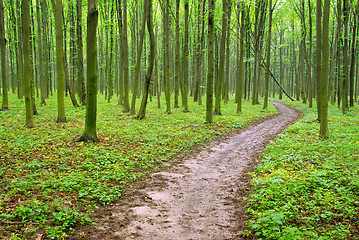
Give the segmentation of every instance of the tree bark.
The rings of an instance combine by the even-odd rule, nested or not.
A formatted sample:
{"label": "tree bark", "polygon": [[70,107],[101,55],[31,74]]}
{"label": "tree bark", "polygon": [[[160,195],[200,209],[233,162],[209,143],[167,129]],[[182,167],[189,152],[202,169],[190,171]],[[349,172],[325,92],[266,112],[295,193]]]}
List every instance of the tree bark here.
{"label": "tree bark", "polygon": [[96,128],[97,108],[97,39],[98,13],[97,4],[97,0],[88,0],[87,30],[87,89],[86,108],[85,129],[84,134],[76,141],[93,142],[98,142],[99,140],[97,136]]}
{"label": "tree bark", "polygon": [[56,55],[57,77],[57,96],[58,112],[57,123],[66,122],[65,110],[64,95],[65,90],[64,69],[64,64],[63,31],[63,13],[62,0],[56,0],[52,0],[52,3],[54,12],[55,20],[56,42]]}
{"label": "tree bark", "polygon": [[187,0],[186,0],[184,8],[185,8],[185,30],[184,43],[183,62],[183,70],[184,74],[183,79],[183,102],[184,112],[189,112],[188,107],[188,77],[189,67],[188,60],[189,52],[188,48],[189,42],[189,35],[188,30],[189,32],[189,25],[188,27],[189,21],[189,5]]}
{"label": "tree bark", "polygon": [[144,39],[145,33],[146,22],[147,16],[146,17],[147,12],[146,10],[146,6],[144,6],[143,18],[142,20],[140,36],[140,40],[137,51],[137,57],[135,71],[135,75],[133,81],[133,86],[131,108],[131,115],[134,115],[135,113],[135,109],[137,94],[139,77],[140,73],[141,61],[143,46]]}
{"label": "tree bark", "polygon": [[271,38],[272,19],[272,0],[269,0],[269,8],[268,6],[269,12],[269,19],[268,28],[267,47],[267,69],[265,75],[265,87],[264,92],[265,90],[264,96],[264,100],[263,109],[266,109],[268,106],[269,85],[269,72],[270,64]]}
{"label": "tree bark", "polygon": [[77,49],[78,57],[77,62],[78,76],[79,94],[80,100],[82,105],[86,105],[86,89],[84,72],[83,53],[83,49],[82,28],[82,23],[81,25],[82,19],[82,0],[77,0]]}
{"label": "tree bark", "polygon": [[155,54],[155,43],[153,27],[152,14],[152,0],[146,0],[145,4],[149,5],[147,7],[147,15],[146,13],[147,19],[147,26],[149,34],[150,42],[150,54],[149,63],[145,77],[145,83],[142,101],[138,116],[139,119],[143,119],[145,117],[147,101],[149,92],[149,86],[151,82],[151,78],[154,64]]}
{"label": "tree bark", "polygon": [[321,108],[320,131],[320,136],[327,138],[329,137],[328,120],[327,121],[328,115],[328,95],[329,61],[329,26],[330,4],[330,0],[324,0],[323,17],[323,23],[322,46],[322,72],[320,85],[318,89],[318,98],[321,98],[321,104],[322,104]]}
{"label": "tree bark", "polygon": [[228,4],[228,0],[223,0],[223,4],[222,25],[222,30],[221,34],[220,51],[219,64],[218,75],[218,79],[216,87],[216,95],[215,104],[214,115],[221,115],[221,97],[224,78],[225,57],[226,36],[227,28],[227,16]]}
{"label": "tree bark", "polygon": [[2,106],[1,110],[5,111],[9,109],[8,98],[8,68],[7,63],[6,48],[7,40],[5,36],[5,24],[4,7],[3,0],[0,0],[0,38],[1,58],[1,65],[2,85],[3,94],[2,99]]}
{"label": "tree bark", "polygon": [[348,88],[349,70],[349,66],[348,45],[348,36],[349,38],[348,32],[349,12],[348,0],[344,0],[343,2],[344,24],[344,36],[343,57],[343,72],[342,91],[342,113],[345,115],[348,107]]}
{"label": "tree bark", "polygon": [[213,113],[212,115],[213,107],[213,90],[214,68],[214,21],[215,1],[213,0],[209,0],[208,9],[208,47],[208,68],[207,77],[206,108],[206,123],[213,123]]}
{"label": "tree bark", "polygon": [[25,97],[26,119],[26,128],[33,128],[34,126],[33,117],[33,113],[31,95],[31,78],[32,70],[31,72],[30,47],[30,31],[29,33],[30,25],[30,19],[29,0],[23,0],[21,5],[22,15],[22,29],[23,43],[24,65],[23,72],[24,88],[25,86],[24,93]]}

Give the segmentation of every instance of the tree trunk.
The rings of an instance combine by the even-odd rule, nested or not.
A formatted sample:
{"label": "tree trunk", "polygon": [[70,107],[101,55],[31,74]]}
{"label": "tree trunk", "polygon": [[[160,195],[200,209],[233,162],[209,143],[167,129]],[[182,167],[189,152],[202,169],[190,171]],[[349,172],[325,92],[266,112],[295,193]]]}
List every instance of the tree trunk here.
{"label": "tree trunk", "polygon": [[[243,2],[239,8],[239,4],[238,5],[238,11],[240,7],[241,8],[241,20],[240,41],[239,60],[238,73],[238,77],[237,75],[238,81],[237,83],[238,87],[237,92],[238,96],[237,101],[237,113],[243,112],[242,111],[242,102],[243,84],[244,58],[244,41],[246,29],[245,28],[245,5]],[[237,25],[239,25],[239,13],[238,13],[237,18]],[[237,28],[237,37],[238,35],[239,26]]]}
{"label": "tree trunk", "polygon": [[148,68],[145,77],[145,83],[142,101],[138,116],[139,119],[143,119],[145,116],[147,102],[149,91],[149,86],[151,82],[151,77],[153,69],[155,56],[155,43],[153,27],[152,14],[152,0],[147,0],[144,2],[148,5],[146,11],[147,9],[147,14],[145,14],[147,17],[147,26],[149,34],[150,42],[150,55]]}
{"label": "tree trunk", "polygon": [[268,25],[267,50],[267,67],[265,75],[265,87],[264,92],[265,90],[264,99],[264,103],[263,107],[265,110],[268,106],[268,102],[269,86],[269,81],[270,55],[271,51],[270,53],[271,47],[270,49],[271,43],[271,36],[272,18],[272,0],[269,0],[269,8],[268,6],[269,12],[269,21]]}
{"label": "tree trunk", "polygon": [[344,23],[344,36],[343,57],[343,73],[342,94],[342,114],[346,114],[347,109],[348,105],[348,88],[349,70],[349,66],[348,45],[348,29],[349,15],[349,11],[348,0],[344,0],[343,3]]}
{"label": "tree trunk", "polygon": [[357,4],[353,13],[353,19],[352,34],[351,53],[350,71],[349,84],[349,106],[352,107],[354,106],[354,84],[355,66],[356,58],[355,60],[356,50],[356,42],[357,32],[356,34],[357,28],[357,23],[358,11],[359,5],[358,7],[359,1],[359,0],[357,2]]}
{"label": "tree trunk", "polygon": [[62,9],[62,13],[64,24],[64,30],[63,28],[64,36],[64,45],[63,56],[64,76],[66,87],[69,93],[71,101],[74,107],[79,107],[78,103],[77,102],[73,88],[73,86],[72,82],[70,78],[70,73],[68,65],[67,54],[67,29],[65,21],[64,21],[65,19],[63,10]]}
{"label": "tree trunk", "polygon": [[87,89],[86,108],[85,129],[84,134],[76,141],[94,142],[98,142],[99,140],[97,136],[96,128],[97,108],[97,40],[96,38],[98,22],[98,15],[97,0],[88,0],[87,30]]}
{"label": "tree trunk", "polygon": [[175,37],[176,41],[175,42],[175,79],[174,77],[175,85],[175,93],[174,104],[174,108],[178,108],[179,106],[178,102],[179,94],[179,82],[181,78],[180,75],[181,71],[180,52],[180,47],[179,26],[179,16],[180,18],[179,12],[180,4],[180,0],[176,0],[176,12],[175,27],[176,25]]}
{"label": "tree trunk", "polygon": [[208,17],[208,52],[207,50],[208,56],[208,67],[207,78],[206,109],[206,122],[209,123],[213,123],[213,113],[212,115],[213,107],[213,90],[214,68],[214,21],[215,1],[213,0],[209,0],[208,9],[209,10]]}
{"label": "tree trunk", "polygon": [[230,74],[230,68],[229,70],[230,64],[230,37],[231,27],[230,23],[231,19],[231,12],[232,14],[231,7],[231,0],[228,0],[227,19],[227,31],[226,42],[227,40],[226,47],[226,51],[225,70],[224,85],[223,90],[223,94],[222,98],[224,99],[224,103],[227,104],[229,97],[229,84],[230,78],[229,80]]}
{"label": "tree trunk", "polygon": [[185,28],[184,43],[183,62],[183,71],[184,73],[182,86],[183,88],[183,102],[184,112],[189,112],[188,107],[188,78],[189,66],[188,61],[189,51],[188,47],[189,41],[189,35],[188,30],[189,32],[189,25],[188,27],[189,21],[189,6],[188,1],[185,1],[185,7],[184,5],[185,11]]}
{"label": "tree trunk", "polygon": [[222,30],[221,34],[220,51],[219,65],[218,74],[218,79],[216,89],[216,95],[215,104],[214,115],[221,115],[221,99],[222,89],[224,77],[225,57],[226,36],[227,28],[227,16],[228,4],[228,0],[222,0],[223,4],[222,25]]}
{"label": "tree trunk", "polygon": [[57,77],[57,93],[58,113],[57,123],[63,122],[66,122],[65,110],[64,95],[65,90],[64,71],[64,64],[63,31],[63,17],[62,12],[63,14],[62,0],[56,0],[52,0],[52,3],[54,12],[55,20],[56,42],[56,55]]}
{"label": "tree trunk", "polygon": [[323,20],[322,47],[322,73],[320,81],[318,84],[319,85],[318,90],[318,98],[321,98],[320,104],[323,106],[321,106],[320,131],[320,136],[327,138],[329,137],[328,122],[327,118],[328,114],[328,80],[329,74],[328,76],[329,70],[329,26],[330,4],[330,0],[324,0],[323,16]]}
{"label": "tree trunk", "polygon": [[169,32],[170,31],[169,26],[169,0],[165,0],[164,2],[163,11],[163,29],[164,27],[163,34],[164,32],[163,44],[164,50],[163,57],[164,65],[163,63],[164,69],[164,80],[165,88],[166,108],[166,112],[167,114],[171,114],[171,92],[170,67],[169,63],[170,59]]}
{"label": "tree trunk", "polygon": [[33,113],[31,95],[31,76],[32,72],[31,69],[30,50],[31,52],[30,45],[30,31],[29,33],[30,25],[29,27],[30,22],[30,18],[29,1],[27,0],[23,0],[21,5],[22,15],[21,13],[22,19],[22,28],[23,44],[24,64],[23,73],[23,77],[25,89],[24,93],[25,95],[26,120],[26,128],[33,128],[34,126],[33,117]]}
{"label": "tree trunk", "polygon": [[78,57],[77,61],[78,75],[78,80],[79,92],[80,100],[82,105],[86,105],[86,89],[84,72],[83,53],[83,49],[82,28],[82,0],[77,0],[77,45],[78,51],[77,49]]}
{"label": "tree trunk", "polygon": [[144,7],[143,18],[142,20],[140,36],[140,40],[137,51],[137,57],[135,71],[135,75],[133,79],[133,87],[131,107],[131,115],[134,115],[135,113],[135,109],[137,94],[139,77],[140,73],[141,61],[143,46],[144,38],[145,34],[146,20],[147,16],[146,15],[147,13],[145,5]]}
{"label": "tree trunk", "polygon": [[8,98],[8,68],[7,64],[6,47],[7,41],[5,35],[5,24],[4,7],[3,0],[0,0],[0,38],[1,58],[1,64],[2,84],[3,95],[2,98],[2,108],[0,108],[4,111],[9,109]]}

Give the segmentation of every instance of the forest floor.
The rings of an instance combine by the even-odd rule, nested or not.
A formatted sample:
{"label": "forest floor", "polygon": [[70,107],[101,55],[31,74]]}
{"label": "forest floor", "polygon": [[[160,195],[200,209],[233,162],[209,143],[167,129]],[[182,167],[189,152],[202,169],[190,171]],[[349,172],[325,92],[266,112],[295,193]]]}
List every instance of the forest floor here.
{"label": "forest floor", "polygon": [[246,218],[243,198],[249,194],[250,186],[248,174],[258,162],[268,142],[279,134],[290,124],[297,120],[300,116],[299,112],[281,103],[273,103],[278,110],[279,114],[261,121],[256,122],[239,132],[206,145],[177,161],[180,163],[175,165],[168,171],[158,172],[151,175],[150,180],[143,186],[139,186],[138,190],[133,190],[131,200],[124,201],[99,209],[95,215],[98,225],[94,228],[85,226],[77,231],[75,238],[83,236],[91,236],[91,239],[240,239],[245,228]]}

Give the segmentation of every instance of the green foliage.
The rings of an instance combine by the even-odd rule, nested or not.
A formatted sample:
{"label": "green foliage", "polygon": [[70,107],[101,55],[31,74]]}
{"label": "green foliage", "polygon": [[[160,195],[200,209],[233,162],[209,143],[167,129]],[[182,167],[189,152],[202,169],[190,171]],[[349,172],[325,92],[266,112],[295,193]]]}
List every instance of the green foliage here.
{"label": "green foliage", "polygon": [[[40,115],[35,116],[35,128],[27,129],[24,125],[25,121],[23,101],[17,99],[15,95],[10,95],[11,109],[0,113],[0,209],[1,215],[0,220],[11,224],[0,225],[0,238],[9,237],[12,233],[19,236],[35,234],[34,232],[46,232],[47,236],[53,238],[65,238],[72,230],[76,224],[90,223],[89,216],[99,204],[110,204],[119,197],[126,198],[126,191],[134,187],[136,181],[145,180],[149,173],[176,163],[176,155],[186,153],[194,147],[205,143],[214,138],[228,134],[236,129],[244,127],[250,122],[267,116],[276,112],[273,106],[264,112],[259,105],[253,107],[245,100],[242,114],[236,115],[236,104],[232,102],[222,106],[222,116],[214,116],[215,124],[204,124],[205,105],[199,106],[195,103],[189,102],[189,113],[183,113],[182,109],[173,109],[171,116],[164,113],[164,109],[156,109],[157,102],[149,102],[146,118],[141,121],[121,111],[121,107],[115,103],[107,103],[103,96],[99,96],[98,113],[98,133],[101,143],[91,144],[72,142],[82,135],[84,127],[85,108],[66,107],[68,123],[57,124],[56,95],[47,100],[47,105],[39,108]],[[28,226],[36,222],[35,230],[27,232]],[[14,230],[12,222],[25,222]],[[66,98],[66,106],[71,106],[70,100]]]}
{"label": "green foliage", "polygon": [[304,118],[291,126],[281,134],[267,146],[262,161],[253,174],[252,182],[254,190],[248,200],[248,210],[252,219],[248,222],[248,226],[251,230],[250,235],[260,239],[359,239],[359,226],[358,222],[359,210],[359,140],[358,129],[359,115],[357,107],[353,109],[344,117],[339,110],[332,105],[329,110],[329,117],[330,139],[323,139],[319,138],[319,124],[316,120],[316,108],[309,109],[298,103],[289,103],[304,111]]}

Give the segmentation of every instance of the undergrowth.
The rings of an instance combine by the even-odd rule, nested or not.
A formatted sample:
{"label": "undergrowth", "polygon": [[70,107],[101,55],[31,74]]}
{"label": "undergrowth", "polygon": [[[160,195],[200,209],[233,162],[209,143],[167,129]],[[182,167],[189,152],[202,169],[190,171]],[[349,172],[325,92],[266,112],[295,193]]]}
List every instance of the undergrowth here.
{"label": "undergrowth", "polygon": [[232,100],[222,106],[222,116],[214,116],[215,124],[205,124],[205,105],[200,106],[196,103],[190,102],[190,113],[183,113],[183,109],[172,109],[172,114],[166,115],[164,108],[157,109],[157,101],[149,102],[145,119],[141,120],[122,112],[115,99],[110,104],[100,95],[98,101],[98,134],[101,142],[96,144],[73,142],[82,135],[84,128],[85,107],[75,108],[71,106],[70,99],[66,98],[66,114],[68,122],[64,124],[56,123],[57,113],[56,96],[52,96],[47,102],[46,106],[38,107],[39,115],[35,116],[35,129],[25,129],[25,113],[23,100],[17,99],[15,95],[10,95],[10,110],[0,113],[0,239],[33,239],[39,236],[49,239],[60,239],[69,236],[79,224],[93,224],[90,216],[101,205],[110,204],[120,197],[125,197],[126,189],[133,187],[138,180],[144,180],[149,173],[157,170],[174,161],[177,154],[183,153],[214,138],[228,134],[236,129],[246,127],[249,122],[277,113],[272,105],[264,112],[261,105],[252,106],[249,102],[244,101],[243,112],[236,115],[236,106]]}
{"label": "undergrowth", "polygon": [[249,230],[243,234],[251,239],[359,239],[359,111],[358,106],[352,109],[344,116],[336,106],[329,106],[329,127],[330,135],[329,139],[323,139],[319,137],[319,124],[316,120],[317,116],[315,106],[311,109],[299,103],[293,103],[285,102],[303,111],[305,117],[289,127],[267,146],[262,160],[252,175],[253,192],[247,200],[248,213],[251,219],[248,223]]}

